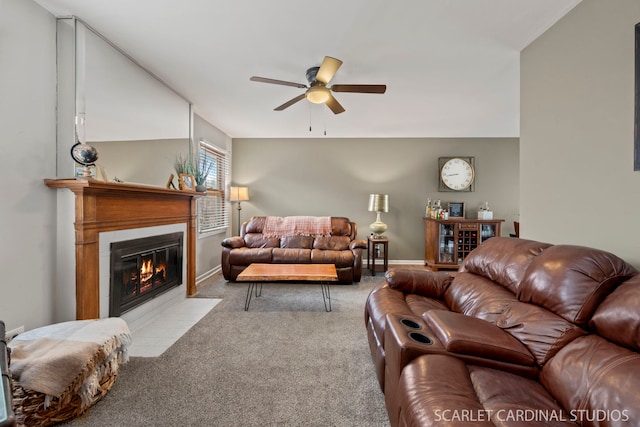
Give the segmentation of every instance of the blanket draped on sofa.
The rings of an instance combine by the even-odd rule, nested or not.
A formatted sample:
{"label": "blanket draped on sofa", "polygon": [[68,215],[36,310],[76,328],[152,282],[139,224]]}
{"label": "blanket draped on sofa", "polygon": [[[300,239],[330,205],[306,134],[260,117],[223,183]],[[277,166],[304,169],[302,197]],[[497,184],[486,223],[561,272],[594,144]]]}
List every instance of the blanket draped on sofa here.
{"label": "blanket draped on sofa", "polygon": [[331,218],[328,216],[290,216],[286,217],[268,216],[267,215],[263,231],[263,237],[303,236],[319,237],[324,236],[329,236],[331,233]]}

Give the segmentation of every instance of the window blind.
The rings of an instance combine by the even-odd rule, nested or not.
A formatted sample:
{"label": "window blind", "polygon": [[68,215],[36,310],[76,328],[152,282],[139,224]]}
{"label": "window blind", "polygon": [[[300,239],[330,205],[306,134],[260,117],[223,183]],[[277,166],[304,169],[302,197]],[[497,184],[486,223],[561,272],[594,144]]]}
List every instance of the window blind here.
{"label": "window blind", "polygon": [[203,140],[199,141],[199,160],[201,170],[209,170],[205,181],[206,191],[206,195],[198,199],[198,231],[200,234],[215,231],[229,226],[229,218],[225,192],[228,169],[228,160],[226,151],[220,149],[210,144]]}

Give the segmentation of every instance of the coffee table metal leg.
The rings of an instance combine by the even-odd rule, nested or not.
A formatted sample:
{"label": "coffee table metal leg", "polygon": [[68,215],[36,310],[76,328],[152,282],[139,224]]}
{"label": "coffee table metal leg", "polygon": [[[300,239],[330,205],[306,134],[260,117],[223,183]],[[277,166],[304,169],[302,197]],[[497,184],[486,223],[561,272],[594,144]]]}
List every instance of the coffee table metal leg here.
{"label": "coffee table metal leg", "polygon": [[[249,283],[245,300],[245,305],[244,310],[248,311],[252,297],[254,291],[256,297],[261,297],[263,282],[249,282]],[[329,283],[320,283],[325,309],[326,312],[332,312],[331,301]]]}
{"label": "coffee table metal leg", "polygon": [[246,295],[244,311],[248,311],[252,295],[254,288],[256,289],[256,297],[257,295],[257,290],[256,283],[254,282],[250,282],[248,286],[247,295]]}
{"label": "coffee table metal leg", "polygon": [[[329,285],[328,283],[322,283],[320,284],[321,288],[326,312],[331,312],[332,308],[331,307],[331,301]],[[327,302],[328,299],[328,304]]]}

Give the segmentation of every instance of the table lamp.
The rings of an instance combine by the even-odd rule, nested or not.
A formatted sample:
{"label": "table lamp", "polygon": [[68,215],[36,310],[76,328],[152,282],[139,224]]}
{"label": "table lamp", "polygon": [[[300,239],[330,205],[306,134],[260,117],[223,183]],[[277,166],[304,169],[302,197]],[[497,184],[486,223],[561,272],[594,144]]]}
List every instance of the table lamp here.
{"label": "table lamp", "polygon": [[381,212],[388,212],[389,206],[388,199],[388,195],[384,194],[369,194],[369,200],[368,211],[377,213],[376,221],[370,224],[370,228],[373,232],[374,238],[379,238],[384,237],[383,234],[387,229],[387,225],[381,221],[380,216]]}

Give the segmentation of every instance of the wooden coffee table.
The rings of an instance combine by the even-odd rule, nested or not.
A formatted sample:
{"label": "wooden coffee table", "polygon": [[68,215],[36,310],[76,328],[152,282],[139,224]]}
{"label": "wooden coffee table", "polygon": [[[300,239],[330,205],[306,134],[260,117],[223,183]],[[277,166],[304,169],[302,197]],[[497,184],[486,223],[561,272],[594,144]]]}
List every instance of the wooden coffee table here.
{"label": "wooden coffee table", "polygon": [[241,281],[250,282],[247,291],[245,303],[245,311],[248,311],[254,289],[257,297],[261,296],[263,282],[301,281],[299,282],[319,282],[321,289],[326,312],[331,312],[331,302],[329,286],[329,282],[338,282],[337,272],[334,264],[275,264],[255,263],[250,265],[237,276],[236,280]]}

